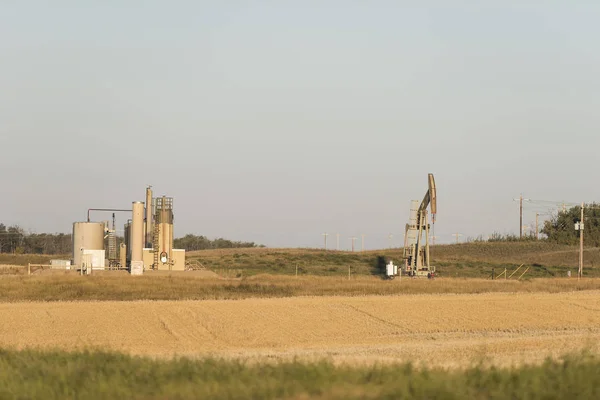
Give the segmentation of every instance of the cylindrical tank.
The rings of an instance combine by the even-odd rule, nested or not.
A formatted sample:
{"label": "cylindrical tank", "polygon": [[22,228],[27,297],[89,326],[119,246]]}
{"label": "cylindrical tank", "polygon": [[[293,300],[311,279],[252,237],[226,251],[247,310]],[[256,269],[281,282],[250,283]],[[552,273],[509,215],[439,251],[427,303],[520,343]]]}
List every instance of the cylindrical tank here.
{"label": "cylindrical tank", "polygon": [[124,226],[124,241],[126,249],[126,260],[129,261],[131,260],[131,223],[129,220]]}
{"label": "cylindrical tank", "polygon": [[155,224],[159,224],[160,242],[159,240],[160,259],[161,263],[171,265],[173,244],[173,198],[163,197],[155,199],[156,217]]}
{"label": "cylindrical tank", "polygon": [[[170,261],[172,256],[173,236],[173,225],[168,223],[161,223],[160,226],[161,239],[160,248],[161,253],[160,254],[161,262],[166,263]],[[164,256],[166,256],[166,262],[163,259]]]}
{"label": "cylindrical tank", "polygon": [[132,206],[133,215],[131,227],[131,262],[138,262],[143,261],[143,252],[144,234],[143,230],[144,212],[144,202],[133,202],[133,208]]}
{"label": "cylindrical tank", "polygon": [[153,222],[153,218],[152,197],[153,195],[151,187],[148,187],[146,191],[146,200],[145,223],[145,247],[151,248],[153,240],[153,228],[154,230]]}
{"label": "cylindrical tank", "polygon": [[125,243],[121,243],[120,246],[120,253],[119,253],[121,268],[126,268],[127,266],[127,247]]}
{"label": "cylindrical tank", "polygon": [[105,224],[97,222],[75,222],[73,225],[73,233],[72,237],[73,249],[73,264],[76,268],[81,266],[82,256],[82,249],[89,250],[104,250],[104,242]]}

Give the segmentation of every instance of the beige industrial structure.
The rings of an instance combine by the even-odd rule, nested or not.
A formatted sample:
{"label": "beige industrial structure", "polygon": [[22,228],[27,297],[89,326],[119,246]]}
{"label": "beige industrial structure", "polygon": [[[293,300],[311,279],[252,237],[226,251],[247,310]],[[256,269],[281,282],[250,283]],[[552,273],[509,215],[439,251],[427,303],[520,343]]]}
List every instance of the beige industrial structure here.
{"label": "beige industrial structure", "polygon": [[145,242],[144,247],[148,248],[152,247],[153,233],[153,209],[154,211],[153,205],[152,190],[150,185],[146,190],[146,203],[144,224],[144,228]]}
{"label": "beige industrial structure", "polygon": [[430,229],[428,214],[428,207],[431,207],[431,215],[432,223],[435,223],[435,219],[437,212],[437,197],[435,181],[433,174],[428,174],[428,189],[420,205],[417,208],[418,202],[412,202],[410,220],[405,229],[405,239],[404,254],[405,264],[404,269],[406,274],[410,276],[424,276],[432,278],[435,272],[435,267],[430,265],[429,233]]}
{"label": "beige industrial structure", "polygon": [[125,243],[121,243],[120,245],[119,254],[119,265],[123,267],[125,267],[127,264],[127,247]]}
{"label": "beige industrial structure", "polygon": [[[173,249],[173,226],[174,218],[172,197],[164,197],[153,198],[152,187],[146,188],[146,205],[145,210],[143,241],[145,245],[142,251],[142,259],[145,270],[180,271],[185,271],[185,249]],[[126,242],[125,245],[128,250],[128,261],[131,262],[132,258],[132,253],[130,247],[134,245],[130,239],[131,231],[131,223],[127,223],[125,227],[126,234],[125,238]]]}
{"label": "beige industrial structure", "polygon": [[[173,198],[165,197],[153,198],[151,186],[146,189],[146,202],[133,201],[131,209],[132,217],[124,226],[124,243],[120,243],[118,257],[117,252],[113,213],[113,230],[108,230],[108,222],[89,222],[89,210],[108,211],[129,211],[127,210],[99,209],[88,209],[88,222],[77,222],[73,224],[73,267],[87,273],[91,272],[92,268],[88,271],[88,266],[97,269],[104,269],[106,264],[111,268],[117,268],[128,269],[132,275],[140,275],[149,270],[184,271],[186,263],[185,250],[173,248]],[[108,237],[109,252],[112,258],[105,264],[105,241]]]}
{"label": "beige industrial structure", "polygon": [[132,211],[132,222],[130,228],[130,245],[131,249],[130,270],[131,275],[142,275],[144,271],[143,254],[144,230],[144,202],[133,202]]}
{"label": "beige industrial structure", "polygon": [[[124,226],[124,241],[122,249],[124,248],[125,252],[125,261],[120,264],[124,267],[128,265],[128,261],[131,260],[131,246],[129,245],[130,241],[131,229],[131,220],[128,220],[126,224]],[[120,259],[124,256],[120,255]]]}
{"label": "beige industrial structure", "polygon": [[388,277],[392,278],[398,273],[413,277],[424,277],[433,278],[435,274],[435,267],[430,265],[429,237],[430,227],[428,213],[428,207],[431,211],[431,221],[434,225],[437,212],[437,197],[435,181],[433,174],[428,174],[428,189],[421,203],[418,201],[412,200],[411,205],[409,223],[405,225],[404,264],[399,271],[393,267],[386,270]]}
{"label": "beige industrial structure", "polygon": [[[73,232],[72,237],[73,249],[72,264],[78,268],[82,267],[84,257],[86,260],[86,266],[92,267],[90,259],[92,258],[91,255],[89,257],[85,257],[86,252],[94,251],[99,252],[104,251],[104,239],[107,227],[104,222],[75,222],[73,225]],[[96,267],[101,266],[98,261]],[[102,264],[105,262],[102,259]]]}

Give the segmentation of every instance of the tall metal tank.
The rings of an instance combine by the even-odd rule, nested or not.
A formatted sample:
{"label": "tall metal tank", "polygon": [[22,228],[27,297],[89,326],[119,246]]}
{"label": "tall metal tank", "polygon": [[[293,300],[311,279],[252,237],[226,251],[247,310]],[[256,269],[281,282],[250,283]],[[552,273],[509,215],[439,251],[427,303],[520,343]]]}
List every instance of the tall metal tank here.
{"label": "tall metal tank", "polygon": [[129,220],[124,226],[124,239],[126,254],[126,260],[127,262],[131,260],[131,236],[130,238],[131,232],[131,221]]}
{"label": "tall metal tank", "polygon": [[131,252],[130,271],[131,275],[142,275],[144,270],[143,255],[143,250],[145,238],[143,225],[144,221],[144,202],[133,202],[132,207],[132,214],[133,212],[132,222],[130,230],[130,242]]}
{"label": "tall metal tank", "polygon": [[105,224],[100,222],[75,222],[73,225],[73,233],[72,237],[73,249],[73,265],[77,267],[81,266],[82,256],[82,249],[89,250],[104,250],[104,244]]}
{"label": "tall metal tank", "polygon": [[144,203],[138,201],[133,203],[133,215],[130,234],[131,236],[130,240],[131,252],[131,261],[143,261],[144,233],[143,229],[144,211]]}
{"label": "tall metal tank", "polygon": [[154,222],[153,199],[153,193],[151,187],[152,186],[148,186],[146,190],[146,198],[145,221],[145,247],[151,248],[153,243]]}
{"label": "tall metal tank", "polygon": [[173,222],[174,218],[173,213],[173,198],[163,197],[155,199],[155,213],[156,211],[155,223],[159,225],[159,264],[165,264],[172,265],[173,235]]}

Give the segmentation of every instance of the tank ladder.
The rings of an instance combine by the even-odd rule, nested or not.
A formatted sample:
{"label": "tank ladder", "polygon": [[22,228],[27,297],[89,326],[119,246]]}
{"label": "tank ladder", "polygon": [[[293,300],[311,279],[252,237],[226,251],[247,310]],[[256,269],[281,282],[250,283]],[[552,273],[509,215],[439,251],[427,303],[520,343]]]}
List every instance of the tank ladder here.
{"label": "tank ladder", "polygon": [[152,246],[153,244],[153,262],[152,269],[153,269],[157,270],[159,265],[160,241],[160,225],[157,223],[155,223],[154,228]]}

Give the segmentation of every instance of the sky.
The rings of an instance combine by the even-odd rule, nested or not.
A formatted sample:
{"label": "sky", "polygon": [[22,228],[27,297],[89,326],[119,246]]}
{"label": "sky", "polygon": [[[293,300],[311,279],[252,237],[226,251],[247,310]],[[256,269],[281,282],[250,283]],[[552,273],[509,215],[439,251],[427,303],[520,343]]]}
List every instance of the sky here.
{"label": "sky", "polygon": [[[519,232],[518,195],[534,200],[575,203],[600,200],[597,159],[600,142],[600,55],[598,51],[600,3],[589,1],[352,1],[348,0],[230,1],[81,1],[5,0],[0,3],[0,178],[2,182],[0,222],[19,225],[31,232],[71,232],[73,222],[85,220],[87,208],[129,208],[132,201],[143,201],[147,184],[153,186],[156,195],[174,196],[176,237],[187,233],[256,242],[275,247],[322,247],[324,232],[329,233],[329,247],[335,247],[335,233],[340,233],[340,248],[348,249],[351,237],[364,234],[367,250],[389,246],[400,246],[412,199],[421,200],[427,189],[427,173],[435,173],[438,194],[437,243],[453,242],[453,232],[468,236]],[[524,223],[531,224],[537,212],[551,209],[526,202]],[[93,219],[106,220],[111,215],[96,213]]]}

